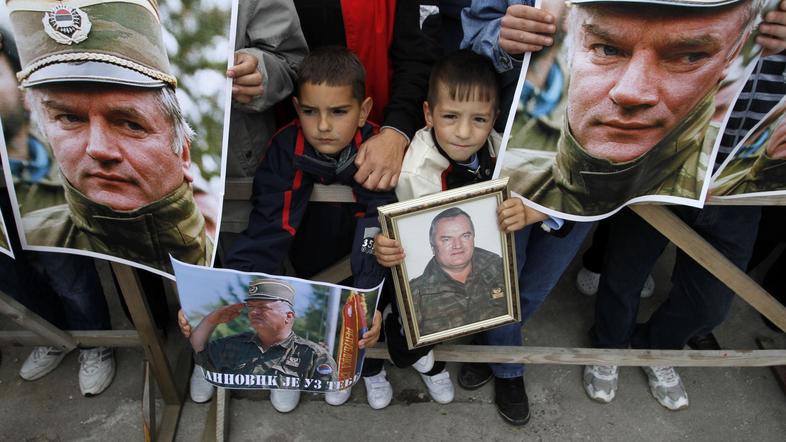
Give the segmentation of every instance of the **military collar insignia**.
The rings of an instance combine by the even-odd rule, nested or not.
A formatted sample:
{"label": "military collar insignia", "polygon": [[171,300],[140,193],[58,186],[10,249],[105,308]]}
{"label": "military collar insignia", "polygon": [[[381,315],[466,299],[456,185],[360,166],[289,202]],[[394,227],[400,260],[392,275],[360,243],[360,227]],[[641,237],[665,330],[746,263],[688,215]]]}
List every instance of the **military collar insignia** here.
{"label": "military collar insignia", "polygon": [[491,296],[492,299],[498,299],[504,296],[504,294],[502,288],[498,287],[492,289]]}
{"label": "military collar insignia", "polygon": [[87,39],[92,26],[87,14],[78,8],[68,6],[64,3],[59,3],[50,10],[45,13],[42,19],[44,29],[48,36],[58,43],[66,45],[77,44]]}

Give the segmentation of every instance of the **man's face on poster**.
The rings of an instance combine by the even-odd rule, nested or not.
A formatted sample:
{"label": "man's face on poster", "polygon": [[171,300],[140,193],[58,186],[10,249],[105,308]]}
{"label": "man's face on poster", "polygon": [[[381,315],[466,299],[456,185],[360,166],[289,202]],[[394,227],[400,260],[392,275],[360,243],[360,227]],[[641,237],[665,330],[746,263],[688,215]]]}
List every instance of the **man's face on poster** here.
{"label": "man's face on poster", "polygon": [[570,59],[570,81],[568,95],[568,120],[573,136],[589,154],[618,163],[636,159],[651,149],[679,123],[685,119],[693,108],[719,84],[744,41],[740,34],[748,18],[749,2],[743,1],[735,5],[715,8],[685,8],[635,4],[602,4],[576,7],[571,20],[572,48]]}
{"label": "man's face on poster", "polygon": [[48,85],[37,88],[31,95],[33,109],[37,107],[41,128],[54,153],[64,176],[74,187],[93,201],[120,211],[134,210],[159,200],[190,178],[188,168],[190,161],[188,144],[179,155],[173,151],[174,130],[156,89],[129,88],[92,84],[77,88],[72,85]]}
{"label": "man's face on poster", "polygon": [[247,302],[248,316],[251,327],[261,336],[275,336],[281,332],[292,328],[292,320],[294,316],[291,310],[285,302],[274,300],[252,300]]}
{"label": "man's face on poster", "polygon": [[438,264],[444,269],[455,271],[460,271],[470,265],[472,257],[474,253],[474,231],[471,223],[468,217],[463,215],[453,217],[440,219],[435,226],[432,242],[432,250]]}

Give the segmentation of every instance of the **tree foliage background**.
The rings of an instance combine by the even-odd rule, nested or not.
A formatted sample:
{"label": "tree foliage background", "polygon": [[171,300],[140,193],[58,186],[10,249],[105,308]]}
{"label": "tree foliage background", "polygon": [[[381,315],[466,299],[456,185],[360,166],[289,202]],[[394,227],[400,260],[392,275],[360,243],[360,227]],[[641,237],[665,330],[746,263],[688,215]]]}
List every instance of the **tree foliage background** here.
{"label": "tree foliage background", "polygon": [[191,146],[191,161],[199,167],[203,177],[215,188],[220,181],[221,150],[223,134],[224,104],[227,84],[225,75],[228,61],[233,52],[230,46],[230,37],[231,0],[160,0],[159,4],[161,20],[166,30],[164,37],[167,50],[178,84],[177,95],[187,119],[197,134]]}

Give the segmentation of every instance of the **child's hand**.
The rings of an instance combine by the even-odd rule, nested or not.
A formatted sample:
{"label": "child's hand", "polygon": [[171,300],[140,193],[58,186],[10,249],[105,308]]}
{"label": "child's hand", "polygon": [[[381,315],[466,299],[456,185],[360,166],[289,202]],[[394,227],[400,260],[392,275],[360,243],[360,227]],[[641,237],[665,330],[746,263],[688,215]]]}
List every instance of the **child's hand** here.
{"label": "child's hand", "polygon": [[498,208],[498,222],[500,230],[507,233],[517,231],[531,224],[542,221],[548,218],[547,215],[532,208],[524,204],[519,197],[513,196],[504,201]]}
{"label": "child's hand", "polygon": [[553,15],[541,9],[519,4],[508,6],[505,14],[501,20],[499,43],[500,48],[511,55],[517,55],[533,51],[540,51],[545,46],[549,46],[553,43],[553,39],[550,35],[556,31],[555,19]]}
{"label": "child's hand", "polygon": [[185,314],[183,310],[179,309],[177,314],[178,318],[178,324],[181,332],[185,338],[190,338],[191,334],[191,327]]}
{"label": "child's hand", "polygon": [[403,262],[404,258],[404,251],[398,240],[393,240],[380,233],[375,236],[374,243],[374,254],[379,264],[385,267],[393,267]]}
{"label": "child's hand", "polygon": [[522,201],[522,200],[516,197],[511,197],[504,201],[499,205],[497,210],[499,227],[501,231],[508,233],[518,230],[526,226],[526,217],[525,206]]}
{"label": "child's hand", "polygon": [[380,312],[376,309],[373,319],[372,325],[367,332],[363,334],[362,339],[359,340],[358,347],[362,349],[371,347],[375,346],[379,338],[381,329],[382,321],[382,316]]}

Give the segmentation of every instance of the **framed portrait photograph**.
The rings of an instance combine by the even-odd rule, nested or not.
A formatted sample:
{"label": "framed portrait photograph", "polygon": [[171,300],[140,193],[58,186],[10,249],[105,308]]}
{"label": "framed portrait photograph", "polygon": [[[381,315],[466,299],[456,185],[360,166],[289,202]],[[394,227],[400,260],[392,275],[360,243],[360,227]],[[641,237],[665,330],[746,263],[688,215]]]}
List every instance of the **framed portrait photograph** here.
{"label": "framed portrait photograph", "polygon": [[425,197],[380,207],[379,214],[383,233],[392,239],[400,240],[405,253],[404,263],[393,268],[397,302],[409,348],[415,348],[478,332],[521,320],[513,235],[499,231],[497,220],[497,206],[508,197],[507,177],[447,191]]}

